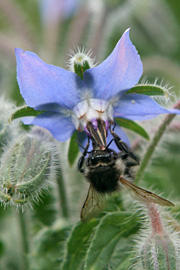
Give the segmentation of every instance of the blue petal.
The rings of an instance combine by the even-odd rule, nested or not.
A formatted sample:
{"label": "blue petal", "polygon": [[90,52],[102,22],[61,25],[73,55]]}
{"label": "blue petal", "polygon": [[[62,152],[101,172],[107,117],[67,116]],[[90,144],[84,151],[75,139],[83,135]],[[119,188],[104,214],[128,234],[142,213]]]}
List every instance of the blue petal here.
{"label": "blue petal", "polygon": [[174,114],[180,114],[180,110],[170,109],[166,109],[162,107],[150,97],[149,96],[134,94],[127,94],[122,97],[114,109],[114,117],[122,117],[127,118],[133,120],[145,120],[153,118],[161,114],[167,114],[169,113]]}
{"label": "blue petal", "polygon": [[[78,143],[79,141],[81,145],[85,148],[87,144],[88,140],[88,138],[87,134],[83,131],[84,132],[78,132]],[[88,151],[92,151],[93,147],[92,149],[92,144],[90,140],[90,143]],[[82,152],[85,150],[83,148],[79,146],[79,148],[81,151]]]}
{"label": "blue petal", "polygon": [[93,93],[93,97],[108,100],[121,91],[129,89],[137,83],[142,75],[143,69],[142,63],[138,54],[136,50],[129,37],[129,29],[125,31],[125,32],[110,55],[106,60],[96,67],[87,70],[84,74],[84,79],[86,83]]}
{"label": "blue petal", "polygon": [[85,87],[84,83],[76,74],[58,67],[51,65],[49,65],[42,61],[35,53],[29,52],[25,52],[21,49],[16,49],[17,65],[17,78],[20,89],[21,94],[25,100],[28,106],[32,107],[36,109],[40,105],[51,103],[56,103],[65,108],[71,109],[81,100],[79,91],[76,89],[81,89]]}
{"label": "blue petal", "polygon": [[49,104],[44,104],[36,106],[36,110],[42,111],[46,111],[59,113],[63,112],[62,113],[66,111],[66,112],[70,112],[70,110],[66,109],[65,111],[65,108],[56,103],[47,103]]}
{"label": "blue petal", "polygon": [[46,113],[41,114],[34,118],[30,117],[23,118],[23,122],[26,124],[30,124],[40,126],[50,131],[54,138],[60,141],[65,141],[70,138],[73,133],[75,129],[75,128],[71,120],[71,117],[68,117],[58,113],[44,112]]}

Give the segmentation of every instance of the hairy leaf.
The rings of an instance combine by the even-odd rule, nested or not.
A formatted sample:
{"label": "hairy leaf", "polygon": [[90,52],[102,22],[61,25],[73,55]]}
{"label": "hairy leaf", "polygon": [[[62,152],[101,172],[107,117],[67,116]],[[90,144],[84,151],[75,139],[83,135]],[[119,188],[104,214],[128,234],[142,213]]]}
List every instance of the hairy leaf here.
{"label": "hairy leaf", "polygon": [[9,123],[10,123],[14,120],[22,117],[36,116],[44,112],[42,111],[37,111],[32,108],[31,108],[27,106],[23,106],[21,107],[20,107],[15,111],[14,112],[9,119]]}
{"label": "hairy leaf", "polygon": [[131,120],[123,118],[116,118],[115,120],[118,125],[122,127],[126,128],[140,135],[144,138],[148,140],[149,140],[149,136],[145,129],[141,126],[135,122]]}
{"label": "hairy leaf", "polygon": [[133,87],[125,93],[128,94],[141,94],[151,96],[167,96],[168,98],[167,94],[168,96],[168,91],[163,87],[159,85],[147,84],[141,84],[137,85]]}
{"label": "hairy leaf", "polygon": [[87,248],[88,248],[91,235],[98,222],[97,220],[92,220],[91,222],[87,223],[80,223],[80,222],[75,226],[70,235],[69,239],[67,243],[66,252],[64,259],[64,261],[61,269],[63,270],[67,270],[82,269],[82,267],[84,263],[84,258],[86,254]]}
{"label": "hairy leaf", "polygon": [[86,269],[91,270],[97,270],[102,269],[108,264],[109,264],[117,245],[119,241],[125,237],[127,237],[134,232],[137,221],[133,215],[129,213],[125,212],[114,212],[116,213],[109,214],[104,217],[98,225],[90,246],[87,253],[86,260]]}

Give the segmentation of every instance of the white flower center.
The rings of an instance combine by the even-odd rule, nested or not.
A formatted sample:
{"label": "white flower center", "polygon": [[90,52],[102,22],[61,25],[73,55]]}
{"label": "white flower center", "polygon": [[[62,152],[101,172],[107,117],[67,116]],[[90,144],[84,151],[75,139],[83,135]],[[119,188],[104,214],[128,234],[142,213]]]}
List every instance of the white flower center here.
{"label": "white flower center", "polygon": [[107,121],[113,120],[113,108],[111,104],[107,101],[98,99],[90,98],[88,99],[83,101],[79,103],[74,107],[73,111],[74,113],[72,117],[72,120],[77,130],[83,131],[86,127],[88,122],[92,122],[98,119],[100,119],[106,122]]}

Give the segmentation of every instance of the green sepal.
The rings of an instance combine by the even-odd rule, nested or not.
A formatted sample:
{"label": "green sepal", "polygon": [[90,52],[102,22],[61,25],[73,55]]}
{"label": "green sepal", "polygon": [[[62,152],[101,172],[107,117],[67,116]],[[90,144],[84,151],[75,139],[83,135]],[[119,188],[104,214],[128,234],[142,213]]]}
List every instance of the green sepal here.
{"label": "green sepal", "polygon": [[66,252],[64,258],[61,268],[61,270],[66,270],[83,269],[85,255],[87,250],[90,243],[90,239],[92,235],[94,230],[98,223],[98,220],[94,219],[90,221],[92,222],[84,223],[79,222],[73,229],[69,237],[66,248]]}
{"label": "green sepal", "polygon": [[0,202],[3,202],[1,201],[5,202],[9,202],[11,200],[11,196],[1,191],[0,192]]}
{"label": "green sepal", "polygon": [[77,157],[79,152],[79,148],[77,142],[74,140],[77,140],[78,136],[78,131],[75,131],[72,136],[70,140],[68,152],[68,161],[70,166],[74,166],[73,165]]}
{"label": "green sepal", "polygon": [[[38,191],[38,187],[39,187],[43,184],[44,180],[44,177],[47,173],[48,169],[48,165],[50,162],[50,153],[46,153],[45,155],[44,153],[44,162],[41,161],[42,165],[42,167],[40,171],[30,180],[26,182],[19,183],[15,186],[16,192],[18,192],[27,195],[27,196],[32,193],[36,191]],[[25,173],[23,174],[25,175]],[[25,178],[25,176],[23,177]]]}
{"label": "green sepal", "polygon": [[13,112],[14,113],[10,116],[9,120],[9,124],[10,123],[14,120],[19,118],[33,116],[37,116],[45,111],[37,111],[32,108],[27,106],[26,104],[25,106],[24,106],[17,108],[17,110]]}
{"label": "green sepal", "polygon": [[141,126],[135,122],[131,120],[123,118],[116,118],[115,121],[119,126],[126,128],[140,135],[144,138],[148,140],[149,140],[149,136],[145,129]]}
{"label": "green sepal", "polygon": [[141,84],[137,85],[133,87],[124,94],[141,94],[151,96],[166,96],[168,99],[168,91],[163,87],[159,85],[147,84]]}
{"label": "green sepal", "polygon": [[15,199],[14,202],[15,204],[22,205],[26,204],[28,202],[28,198],[24,199]]}
{"label": "green sepal", "polygon": [[84,61],[82,66],[80,63],[79,65],[76,61],[74,64],[74,70],[77,75],[82,79],[83,79],[83,75],[86,70],[90,68],[90,66],[88,62],[89,61]]}

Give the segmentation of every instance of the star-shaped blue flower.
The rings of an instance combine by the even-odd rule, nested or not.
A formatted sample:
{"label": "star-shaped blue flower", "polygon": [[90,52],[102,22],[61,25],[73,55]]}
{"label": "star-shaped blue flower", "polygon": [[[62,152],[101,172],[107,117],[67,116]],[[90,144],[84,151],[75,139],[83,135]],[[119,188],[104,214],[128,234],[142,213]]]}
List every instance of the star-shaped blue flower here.
{"label": "star-shaped blue flower", "polygon": [[[110,121],[117,117],[126,118],[132,120],[145,120],[155,117],[160,114],[173,113],[180,113],[178,110],[172,109],[169,110],[162,107],[149,96],[137,94],[126,94],[127,90],[133,87],[139,80],[143,71],[142,63],[136,50],[129,37],[129,28],[124,33],[112,52],[101,64],[85,71],[82,79],[75,73],[56,66],[46,64],[34,53],[30,52],[26,52],[21,49],[16,49],[17,65],[17,78],[21,94],[28,105],[36,110],[42,110],[46,112],[33,118],[27,118],[26,123],[40,126],[48,129],[57,140],[64,141],[71,137],[75,129],[87,132],[87,123],[91,121],[95,127],[98,119],[102,119],[105,123],[108,131]],[[127,142],[127,138],[121,129],[115,130],[123,140]]]}

